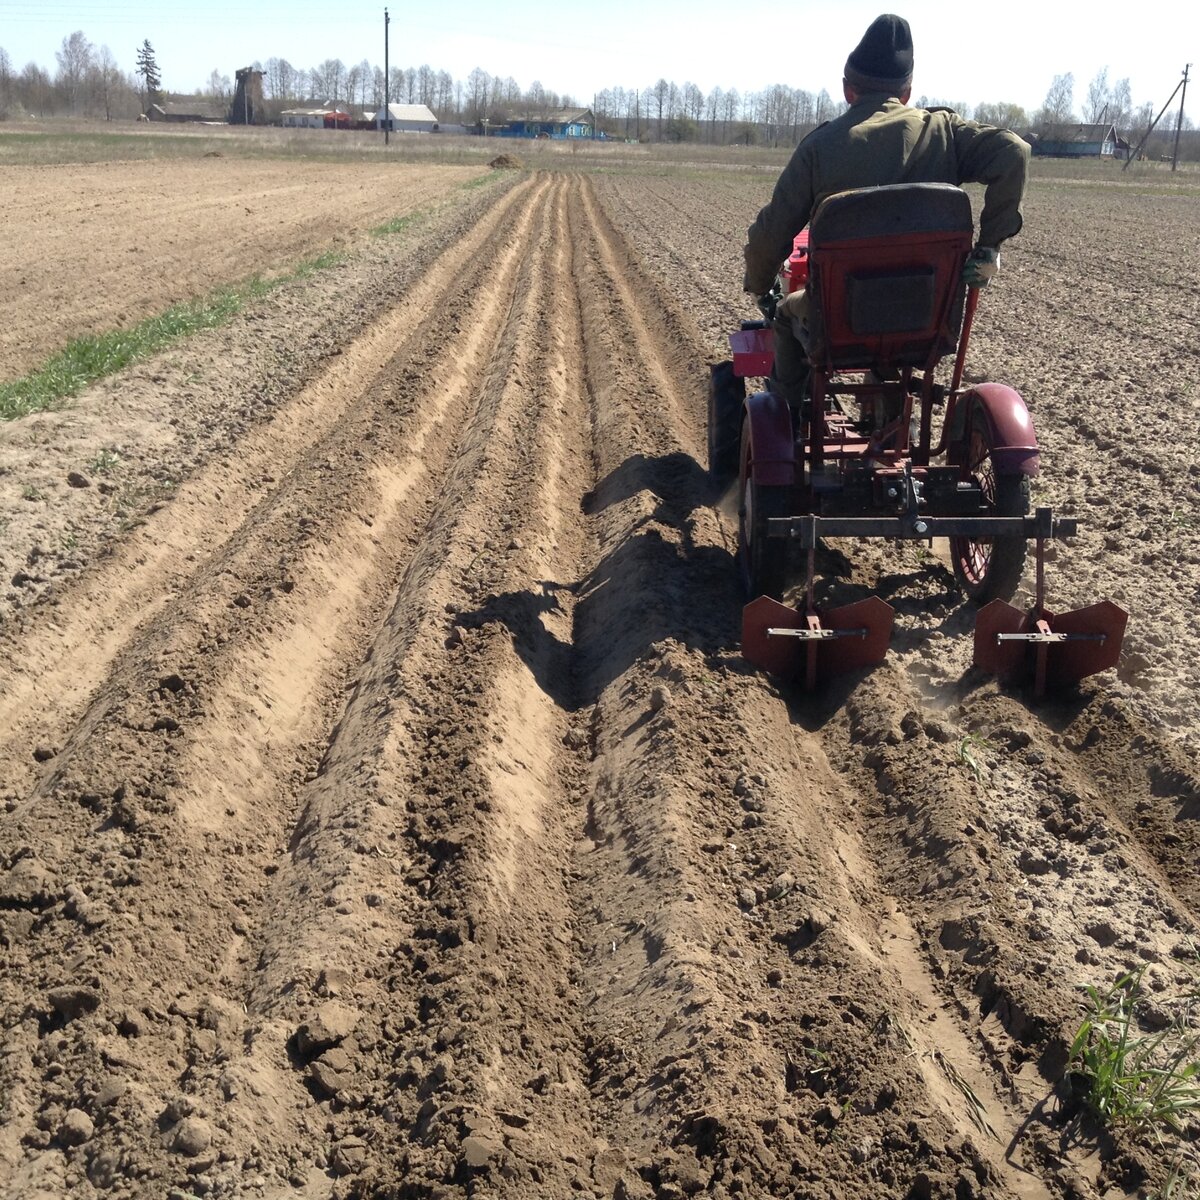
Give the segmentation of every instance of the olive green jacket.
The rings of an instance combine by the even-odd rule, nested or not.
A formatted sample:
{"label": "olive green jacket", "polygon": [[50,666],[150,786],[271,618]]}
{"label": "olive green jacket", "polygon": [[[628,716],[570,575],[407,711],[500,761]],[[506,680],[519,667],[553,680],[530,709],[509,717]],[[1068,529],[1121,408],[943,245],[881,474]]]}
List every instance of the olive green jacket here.
{"label": "olive green jacket", "polygon": [[1021,206],[1030,148],[1014,133],[963,119],[949,109],[924,110],[903,105],[898,99],[878,93],[862,96],[846,113],[814,130],[797,147],[777,183],[770,203],[762,209],[749,230],[745,252],[744,290],[759,295],[769,290],[783,260],[790,254],[795,235],[807,224],[819,203],[829,195],[854,188],[913,182],[986,183],[985,201],[980,220],[979,244],[994,247],[1021,230]]}

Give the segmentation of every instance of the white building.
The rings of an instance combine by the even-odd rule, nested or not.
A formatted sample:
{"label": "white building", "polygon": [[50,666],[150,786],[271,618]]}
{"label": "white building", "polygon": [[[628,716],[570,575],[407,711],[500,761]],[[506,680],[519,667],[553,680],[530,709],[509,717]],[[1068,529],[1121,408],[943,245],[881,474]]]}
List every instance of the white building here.
{"label": "white building", "polygon": [[280,124],[286,127],[306,127],[310,128],[347,127],[350,123],[349,115],[341,110],[325,108],[303,109],[284,110],[279,114]]}
{"label": "white building", "polygon": [[386,127],[392,132],[437,132],[439,128],[438,120],[433,112],[424,104],[391,104],[379,109],[374,118],[377,129],[382,130]]}

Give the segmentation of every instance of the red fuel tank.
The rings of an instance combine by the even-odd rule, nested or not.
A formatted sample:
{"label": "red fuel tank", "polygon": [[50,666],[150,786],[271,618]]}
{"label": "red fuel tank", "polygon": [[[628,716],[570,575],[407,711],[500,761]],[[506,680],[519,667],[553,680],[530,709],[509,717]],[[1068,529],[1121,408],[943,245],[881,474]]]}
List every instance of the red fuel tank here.
{"label": "red fuel tank", "polygon": [[804,288],[807,282],[809,266],[809,232],[807,226],[795,238],[792,252],[782,270],[781,275],[785,295]]}

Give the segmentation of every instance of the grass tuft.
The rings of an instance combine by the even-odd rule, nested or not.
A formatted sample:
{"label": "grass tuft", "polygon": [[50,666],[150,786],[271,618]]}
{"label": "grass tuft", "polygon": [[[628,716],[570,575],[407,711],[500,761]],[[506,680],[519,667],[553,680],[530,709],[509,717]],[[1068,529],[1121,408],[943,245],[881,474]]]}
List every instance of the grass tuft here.
{"label": "grass tuft", "polygon": [[1142,995],[1143,968],[1123,976],[1106,990],[1087,985],[1087,1011],[1071,1045],[1067,1071],[1080,1086],[1085,1104],[1106,1125],[1147,1131],[1159,1137],[1164,1128],[1176,1134],[1184,1133],[1184,1118],[1200,1109],[1200,1035],[1180,1018],[1155,1034],[1142,1034],[1134,1014]]}
{"label": "grass tuft", "polygon": [[36,412],[50,409],[94,383],[158,352],[176,340],[225,324],[246,305],[289,281],[302,278],[340,263],[345,256],[337,252],[330,252],[300,263],[286,274],[266,280],[256,276],[203,297],[176,305],[129,328],[77,339],[46,361],[40,369],[16,380],[0,385],[0,420],[10,420]]}
{"label": "grass tuft", "polygon": [[994,743],[979,735],[970,734],[962,738],[957,748],[956,758],[959,764],[967,767],[978,782],[982,783],[984,779],[984,768],[975,754],[975,750],[995,751],[1000,748]]}

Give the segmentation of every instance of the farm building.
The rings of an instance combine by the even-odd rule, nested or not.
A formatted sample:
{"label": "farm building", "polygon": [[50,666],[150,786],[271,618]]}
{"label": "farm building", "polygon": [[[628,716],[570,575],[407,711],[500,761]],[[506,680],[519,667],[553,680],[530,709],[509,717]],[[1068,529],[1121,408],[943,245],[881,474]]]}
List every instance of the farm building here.
{"label": "farm building", "polygon": [[229,106],[224,102],[197,97],[181,96],[164,96],[161,102],[150,105],[145,114],[150,121],[173,123],[227,123],[229,115]]}
{"label": "farm building", "polygon": [[350,128],[352,123],[350,115],[341,109],[323,107],[319,108],[283,110],[279,117],[281,126],[293,128]]}
{"label": "farm building", "polygon": [[374,116],[375,127],[380,130],[387,128],[391,132],[439,132],[439,124],[435,115],[425,104],[391,104],[379,109]]}
{"label": "farm building", "polygon": [[594,131],[594,117],[591,109],[562,109],[519,118],[510,118],[504,126],[496,129],[496,136],[529,138],[576,139],[592,138]]}
{"label": "farm building", "polygon": [[1128,143],[1119,138],[1112,123],[1100,123],[1052,127],[1042,134],[1032,143],[1033,153],[1039,156],[1082,158],[1124,158],[1128,152]]}

